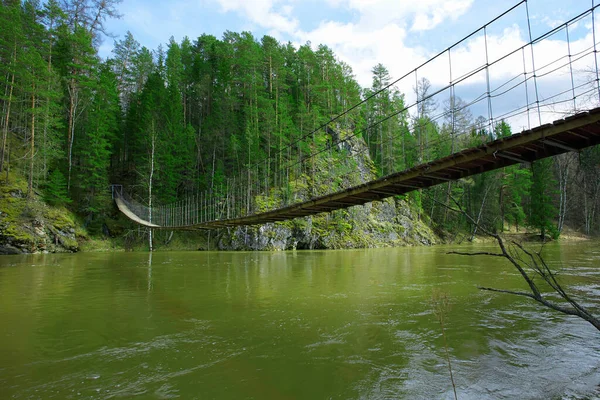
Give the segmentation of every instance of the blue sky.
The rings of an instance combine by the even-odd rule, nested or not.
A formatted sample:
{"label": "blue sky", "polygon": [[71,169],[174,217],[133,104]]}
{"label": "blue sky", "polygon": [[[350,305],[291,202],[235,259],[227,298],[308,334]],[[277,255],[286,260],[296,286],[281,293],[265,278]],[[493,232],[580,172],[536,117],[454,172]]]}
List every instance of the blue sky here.
{"label": "blue sky", "polygon": [[[360,83],[365,86],[370,83],[370,70],[378,61],[387,66],[393,76],[399,76],[427,58],[456,41],[519,2],[518,0],[169,0],[124,0],[118,7],[124,18],[108,22],[108,29],[120,39],[129,30],[143,46],[154,49],[161,43],[166,44],[172,35],[178,42],[186,35],[192,40],[205,32],[220,37],[224,31],[251,31],[258,39],[267,33],[282,41],[302,44],[310,40],[313,45],[325,44],[332,48],[339,57],[351,65]],[[529,0],[529,11],[532,18],[533,37],[570,18],[591,6],[593,0]],[[503,29],[525,21],[525,6],[490,28],[490,34],[502,34]],[[114,40],[106,38],[100,50],[102,57],[110,56]]]}

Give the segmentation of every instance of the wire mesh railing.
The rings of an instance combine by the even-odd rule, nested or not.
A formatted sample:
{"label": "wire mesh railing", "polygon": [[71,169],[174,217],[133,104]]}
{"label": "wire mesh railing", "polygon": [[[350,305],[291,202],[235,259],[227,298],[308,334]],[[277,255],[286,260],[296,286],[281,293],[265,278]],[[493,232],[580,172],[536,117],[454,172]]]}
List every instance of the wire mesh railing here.
{"label": "wire mesh railing", "polygon": [[[506,135],[511,132],[531,129],[571,114],[596,107],[600,102],[596,24],[597,7],[592,0],[591,7],[534,39],[531,33],[531,19],[528,2],[524,0],[416,68],[367,97],[359,103],[267,158],[253,162],[211,189],[169,204],[148,208],[121,191],[116,193],[140,219],[164,227],[180,227],[200,225],[213,221],[236,219],[288,207],[350,188],[365,182],[405,170]],[[355,130],[348,121],[348,116],[359,111],[366,115],[366,124]],[[521,16],[522,24],[506,26],[506,21],[520,20],[515,16]]]}

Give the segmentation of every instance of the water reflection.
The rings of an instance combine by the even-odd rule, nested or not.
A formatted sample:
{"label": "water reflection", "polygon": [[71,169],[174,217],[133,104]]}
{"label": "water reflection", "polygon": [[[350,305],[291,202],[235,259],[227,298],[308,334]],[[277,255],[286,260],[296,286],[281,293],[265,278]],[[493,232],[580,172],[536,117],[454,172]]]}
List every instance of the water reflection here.
{"label": "water reflection", "polygon": [[147,290],[149,294],[150,294],[152,287],[152,258],[153,252],[149,252],[148,255],[148,272],[147,279],[148,283]]}
{"label": "water reflection", "polygon": [[[451,304],[446,320],[446,330],[459,398],[548,398],[565,396],[592,395],[600,379],[598,334],[585,323],[540,309],[525,299],[477,291],[477,285],[509,289],[524,288],[519,276],[502,260],[481,260],[447,255],[445,247],[272,253],[134,253],[0,258],[0,334],[0,384],[6,397],[80,397],[170,397],[261,398],[453,398],[446,366],[441,331],[430,305],[433,289],[447,293]],[[594,242],[575,245],[556,245],[545,248],[553,262],[568,266],[562,278],[591,302],[600,294],[597,266],[600,255]]]}

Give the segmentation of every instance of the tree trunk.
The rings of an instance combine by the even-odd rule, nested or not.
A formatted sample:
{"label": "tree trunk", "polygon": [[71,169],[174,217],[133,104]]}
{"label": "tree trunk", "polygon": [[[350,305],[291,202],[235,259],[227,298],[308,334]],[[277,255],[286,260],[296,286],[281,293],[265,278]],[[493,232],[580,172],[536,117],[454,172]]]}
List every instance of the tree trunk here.
{"label": "tree trunk", "polygon": [[545,226],[542,226],[541,229],[541,233],[540,238],[541,236],[542,243],[545,243],[546,234],[546,230]]}
{"label": "tree trunk", "polygon": [[273,56],[269,55],[269,92],[272,98],[273,86],[273,81],[272,62],[272,57]]}
{"label": "tree trunk", "polygon": [[[151,149],[151,162],[149,178],[148,194],[149,214],[149,221],[152,225],[152,192],[153,178],[154,168],[155,146],[155,141],[154,122],[152,126]],[[153,229],[149,227],[149,251],[152,252],[153,250]]]}
{"label": "tree trunk", "polygon": [[585,230],[586,235],[590,235],[591,225],[589,207],[588,201],[587,184],[586,174],[584,172],[583,177],[583,190],[584,210]]}
{"label": "tree trunk", "polygon": [[67,190],[70,190],[71,179],[72,165],[72,152],[74,140],[75,122],[76,118],[77,106],[77,95],[78,95],[74,80],[72,78],[68,88],[69,94],[69,102],[68,125],[68,150],[67,154],[68,160],[68,169]]}
{"label": "tree trunk", "polygon": [[[2,141],[0,149],[0,173],[4,167],[5,156],[7,147],[7,143],[9,123],[14,85],[15,79],[15,73],[13,72],[12,74],[7,106],[7,111],[6,111],[4,127],[2,135]],[[16,61],[16,42],[15,44],[13,54],[13,67]]]}
{"label": "tree trunk", "polygon": [[[44,119],[43,134],[43,152],[42,177],[46,178],[48,169],[47,166],[47,134],[49,122],[50,108],[50,98],[49,94],[48,94],[45,100],[46,102]],[[49,44],[49,51],[47,67],[47,72],[49,78],[51,76],[52,64],[52,57],[53,43],[51,38]],[[50,93],[51,87],[51,82],[49,79],[46,93]],[[52,30],[52,25],[50,25],[49,29]]]}
{"label": "tree trunk", "polygon": [[568,171],[569,167],[567,155],[557,157],[557,164],[559,171],[559,190],[560,194],[559,199],[559,215],[558,224],[557,228],[559,232],[562,232],[566,215],[567,203],[567,187]]}
{"label": "tree trunk", "polygon": [[486,200],[488,194],[491,186],[487,186],[484,195],[480,208],[477,219],[475,223],[474,229],[471,236],[469,240],[473,241],[478,229]]}
{"label": "tree trunk", "polygon": [[30,167],[29,171],[28,192],[28,196],[30,199],[33,195],[33,185],[34,167],[35,145],[35,106],[36,102],[35,89],[35,82],[32,86],[33,91],[31,99],[32,113],[31,120],[30,143]]}

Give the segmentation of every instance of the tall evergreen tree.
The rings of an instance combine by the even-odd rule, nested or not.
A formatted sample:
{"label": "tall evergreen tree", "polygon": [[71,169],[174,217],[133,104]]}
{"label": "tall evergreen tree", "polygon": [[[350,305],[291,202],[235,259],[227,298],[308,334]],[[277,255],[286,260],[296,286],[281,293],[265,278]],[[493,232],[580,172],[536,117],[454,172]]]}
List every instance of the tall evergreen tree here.
{"label": "tall evergreen tree", "polygon": [[87,117],[82,135],[76,148],[78,157],[77,172],[77,185],[80,195],[80,208],[87,213],[96,213],[104,208],[108,199],[109,171],[112,147],[118,133],[119,125],[120,111],[118,89],[118,80],[106,62],[98,66],[98,71],[93,71],[97,79],[92,91],[92,97],[87,113]]}
{"label": "tall evergreen tree", "polygon": [[553,221],[556,216],[556,210],[552,201],[552,192],[555,185],[555,181],[552,175],[552,159],[548,158],[536,161],[531,165],[532,175],[530,213],[529,222],[531,226],[539,230],[542,240],[545,240],[547,233],[554,237],[558,236],[558,232],[554,226]]}
{"label": "tall evergreen tree", "polygon": [[2,98],[2,132],[0,146],[0,172],[3,171],[7,157],[9,141],[10,120],[14,105],[15,89],[15,83],[18,79],[19,70],[18,63],[21,57],[22,43],[23,34],[22,29],[20,1],[12,1],[0,8],[0,71],[1,75],[4,79]]}
{"label": "tall evergreen tree", "polygon": [[75,24],[72,29],[67,25],[61,26],[59,30],[59,39],[55,58],[63,81],[65,96],[67,100],[66,111],[66,147],[68,171],[67,176],[68,187],[70,188],[73,163],[73,148],[77,131],[81,129],[80,123],[83,113],[89,104],[91,96],[91,88],[93,84],[93,78],[91,74],[97,62],[96,53],[92,45],[92,36],[83,26]]}

